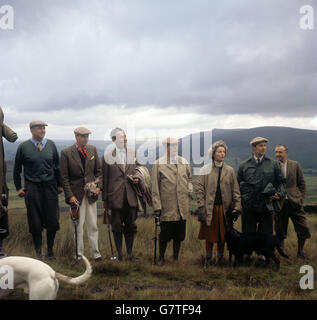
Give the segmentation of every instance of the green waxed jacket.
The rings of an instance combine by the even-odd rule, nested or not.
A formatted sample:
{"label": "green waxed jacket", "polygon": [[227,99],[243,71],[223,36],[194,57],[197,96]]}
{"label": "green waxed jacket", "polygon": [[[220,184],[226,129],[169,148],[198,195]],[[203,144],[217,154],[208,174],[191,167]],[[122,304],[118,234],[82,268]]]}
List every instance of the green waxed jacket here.
{"label": "green waxed jacket", "polygon": [[241,197],[243,210],[248,211],[250,210],[258,212],[265,212],[266,210],[265,195],[264,197],[263,192],[269,183],[271,182],[282,201],[286,194],[286,181],[278,164],[278,162],[269,158],[264,156],[260,164],[257,164],[253,156],[239,165],[237,177],[238,182],[240,186]]}

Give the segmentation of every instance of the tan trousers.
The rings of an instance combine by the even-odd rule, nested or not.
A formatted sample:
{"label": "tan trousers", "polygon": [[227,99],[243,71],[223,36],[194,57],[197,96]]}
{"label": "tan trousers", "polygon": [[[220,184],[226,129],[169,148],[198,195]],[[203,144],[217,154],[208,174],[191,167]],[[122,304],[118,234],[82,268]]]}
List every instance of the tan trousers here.
{"label": "tan trousers", "polygon": [[81,256],[84,254],[84,247],[83,238],[84,231],[83,229],[84,223],[86,220],[86,224],[90,248],[90,252],[91,256],[95,259],[101,257],[98,247],[98,238],[97,215],[97,202],[89,204],[87,196],[85,195],[80,206],[80,216],[78,228],[77,233],[78,251],[78,255]]}

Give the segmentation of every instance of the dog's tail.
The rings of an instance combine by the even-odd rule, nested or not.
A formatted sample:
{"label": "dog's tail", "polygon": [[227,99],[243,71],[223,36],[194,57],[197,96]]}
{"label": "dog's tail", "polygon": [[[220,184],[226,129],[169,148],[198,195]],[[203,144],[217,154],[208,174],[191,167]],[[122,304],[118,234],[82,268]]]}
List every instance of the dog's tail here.
{"label": "dog's tail", "polygon": [[72,278],[56,272],[56,275],[57,279],[58,279],[69,284],[78,285],[83,283],[89,279],[92,273],[92,268],[90,263],[86,257],[84,256],[82,256],[82,260],[84,261],[86,268],[85,272],[81,275],[75,278]]}
{"label": "dog's tail", "polygon": [[280,245],[281,244],[277,244],[276,248],[277,248],[278,251],[281,256],[287,259],[289,259],[289,257],[284,251]]}

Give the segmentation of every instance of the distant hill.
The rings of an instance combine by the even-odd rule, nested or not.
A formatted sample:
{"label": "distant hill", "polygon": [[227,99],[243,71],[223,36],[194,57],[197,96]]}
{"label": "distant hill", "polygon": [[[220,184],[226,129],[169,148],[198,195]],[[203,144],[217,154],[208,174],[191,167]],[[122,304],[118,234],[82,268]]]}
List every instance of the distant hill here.
{"label": "distant hill", "polygon": [[[212,141],[224,140],[228,146],[228,162],[236,168],[239,166],[237,165],[251,156],[252,152],[249,142],[255,137],[259,136],[267,138],[269,141],[267,147],[267,156],[274,158],[274,149],[277,144],[281,143],[287,145],[289,149],[289,158],[300,162],[303,168],[317,170],[317,148],[315,147],[317,142],[317,130],[308,130],[284,127],[277,127],[271,126],[269,127],[262,127],[247,129],[216,129],[212,130]],[[182,138],[185,140],[192,139],[192,144],[200,143],[203,149],[203,139],[199,133]]]}
{"label": "distant hill", "polygon": [[[250,157],[252,152],[249,143],[251,139],[257,136],[261,136],[265,137],[269,140],[267,152],[267,155],[274,158],[274,148],[276,144],[281,143],[289,146],[289,157],[300,162],[303,168],[307,170],[317,170],[317,150],[316,146],[317,140],[317,131],[283,127],[261,127],[249,129],[215,129],[206,133],[212,134],[212,141],[224,140],[228,146],[228,155],[227,160],[233,167],[237,168],[240,163]],[[186,145],[190,146],[200,144],[203,153],[203,139],[201,133],[196,133],[182,138]],[[6,156],[6,160],[14,160],[17,147],[21,141],[11,144],[4,140],[4,144]],[[101,157],[106,147],[112,142],[108,141],[95,141],[88,142],[97,147],[98,153]],[[74,143],[74,140],[54,140],[59,152],[64,148]],[[156,148],[155,142],[149,143],[149,148],[152,155],[151,160],[158,157],[159,148]],[[136,143],[137,148],[140,143],[140,141]],[[212,143],[210,142],[208,146]]]}

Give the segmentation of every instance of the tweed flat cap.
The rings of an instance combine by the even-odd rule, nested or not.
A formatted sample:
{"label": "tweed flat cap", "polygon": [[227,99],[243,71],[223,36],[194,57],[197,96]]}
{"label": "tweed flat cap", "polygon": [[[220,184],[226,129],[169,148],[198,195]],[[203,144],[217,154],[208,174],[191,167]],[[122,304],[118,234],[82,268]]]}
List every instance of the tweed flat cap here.
{"label": "tweed flat cap", "polygon": [[47,126],[47,123],[39,120],[37,120],[30,122],[29,125],[30,128],[37,126]]}
{"label": "tweed flat cap", "polygon": [[162,142],[162,144],[166,145],[167,144],[178,144],[179,140],[175,138],[169,137],[167,138],[165,138]]}
{"label": "tweed flat cap", "polygon": [[255,138],[250,141],[250,145],[252,146],[256,146],[258,144],[263,142],[267,143],[268,141],[268,139],[261,137],[257,137]]}
{"label": "tweed flat cap", "polygon": [[91,131],[88,129],[84,127],[79,127],[75,129],[74,132],[77,135],[87,135],[91,134]]}

